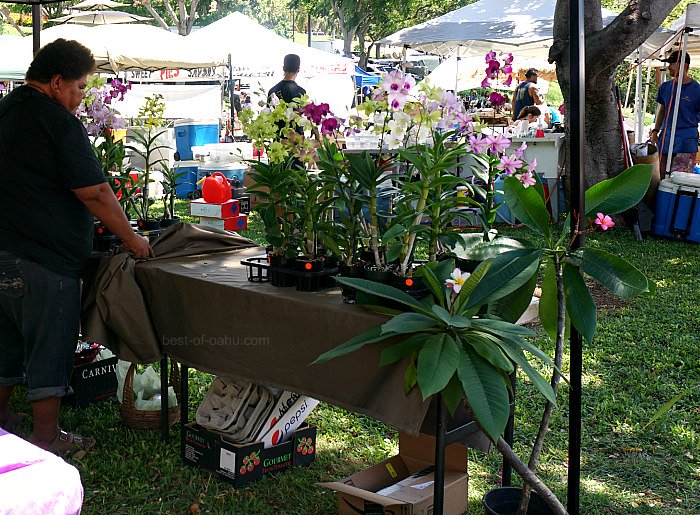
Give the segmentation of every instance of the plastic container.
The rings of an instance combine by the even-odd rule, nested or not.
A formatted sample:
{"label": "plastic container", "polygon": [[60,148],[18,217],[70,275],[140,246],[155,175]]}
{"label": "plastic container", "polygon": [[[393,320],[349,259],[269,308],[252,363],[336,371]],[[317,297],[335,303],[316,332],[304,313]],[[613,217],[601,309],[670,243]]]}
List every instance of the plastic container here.
{"label": "plastic container", "polygon": [[189,160],[193,159],[192,147],[204,145],[210,143],[217,143],[219,139],[219,124],[218,120],[208,120],[183,119],[175,121],[174,125],[176,147],[181,160]]}
{"label": "plastic container", "polygon": [[176,179],[176,196],[180,199],[189,198],[192,196],[192,192],[197,189],[196,181],[197,182],[198,161],[190,160],[186,161],[175,161],[173,168],[175,173],[184,172],[181,176]]}
{"label": "plastic container", "polygon": [[502,193],[498,193],[498,191],[503,191],[503,184],[505,179],[505,175],[499,175],[494,182],[494,187],[497,192],[494,197],[495,204],[502,203],[497,210],[496,222],[499,222],[509,224],[514,224],[516,220],[514,216],[506,204],[505,199]]}
{"label": "plastic container", "polygon": [[656,208],[652,231],[654,235],[700,243],[700,202],[698,198],[700,194],[700,188],[679,184],[670,179],[662,180],[656,195]]}
{"label": "plastic container", "polygon": [[231,199],[231,189],[229,181],[224,175],[219,172],[214,172],[211,176],[205,178],[202,184],[202,197],[206,203],[221,204]]}
{"label": "plastic container", "polygon": [[243,184],[243,179],[248,168],[246,163],[222,163],[206,162],[201,164],[200,162],[197,173],[197,182],[206,177],[206,173],[213,174],[218,171],[228,179]]}

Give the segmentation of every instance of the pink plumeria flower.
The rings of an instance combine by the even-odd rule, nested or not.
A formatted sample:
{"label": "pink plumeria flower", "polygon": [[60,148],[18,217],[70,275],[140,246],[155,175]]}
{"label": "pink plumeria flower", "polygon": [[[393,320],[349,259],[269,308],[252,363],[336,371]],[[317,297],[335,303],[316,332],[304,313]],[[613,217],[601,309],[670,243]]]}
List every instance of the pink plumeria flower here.
{"label": "pink plumeria flower", "polygon": [[489,140],[491,151],[495,154],[502,153],[510,147],[511,143],[510,139],[501,134],[496,135],[498,136],[487,136],[486,139]]}
{"label": "pink plumeria flower", "polygon": [[615,222],[611,218],[611,217],[600,212],[598,212],[596,217],[595,224],[599,225],[604,232],[609,228],[616,226]]}
{"label": "pink plumeria flower", "polygon": [[501,156],[500,161],[496,168],[500,170],[505,171],[506,174],[511,175],[515,173],[515,171],[523,165],[523,162],[514,155],[509,156]]}
{"label": "pink plumeria flower", "polygon": [[537,166],[537,162],[536,158],[533,158],[532,162],[527,166],[526,165],[526,170],[533,173],[535,172]]}
{"label": "pink plumeria flower", "polygon": [[536,183],[533,173],[529,171],[527,171],[520,174],[516,174],[515,177],[520,181],[524,188],[528,188],[530,186],[534,186]]}
{"label": "pink plumeria flower", "polygon": [[517,157],[518,158],[522,158],[526,149],[527,149],[527,145],[524,141],[519,148],[513,152],[513,156]]}
{"label": "pink plumeria flower", "polygon": [[453,290],[458,295],[462,287],[471,274],[467,272],[462,273],[460,268],[455,268],[451,274],[450,279],[445,280],[445,286]]}

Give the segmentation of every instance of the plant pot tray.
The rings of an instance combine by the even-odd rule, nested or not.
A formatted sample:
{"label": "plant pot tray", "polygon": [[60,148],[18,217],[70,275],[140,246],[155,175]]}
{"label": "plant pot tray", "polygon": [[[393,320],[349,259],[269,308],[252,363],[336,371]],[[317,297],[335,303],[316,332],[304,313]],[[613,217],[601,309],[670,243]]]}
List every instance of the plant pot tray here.
{"label": "plant pot tray", "polygon": [[265,254],[260,256],[256,256],[241,260],[241,264],[247,268],[247,275],[248,281],[255,282],[266,282],[270,281],[270,275],[269,273],[270,265]]}
{"label": "plant pot tray", "polygon": [[296,270],[291,268],[276,266],[271,266],[270,269],[273,274],[282,276],[288,281],[293,281],[296,285],[297,290],[304,291],[317,291],[323,288],[335,287],[337,283],[331,278],[338,274],[338,267],[326,268],[319,271],[312,271]]}

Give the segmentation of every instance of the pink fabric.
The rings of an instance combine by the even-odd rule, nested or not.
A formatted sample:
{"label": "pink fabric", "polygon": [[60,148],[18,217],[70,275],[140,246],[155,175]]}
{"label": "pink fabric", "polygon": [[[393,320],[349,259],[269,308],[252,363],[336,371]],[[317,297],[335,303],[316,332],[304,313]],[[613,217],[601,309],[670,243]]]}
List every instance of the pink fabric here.
{"label": "pink fabric", "polygon": [[72,515],[79,514],[82,506],[83,490],[78,470],[53,454],[49,453],[14,435],[0,430],[0,512],[4,515]]}

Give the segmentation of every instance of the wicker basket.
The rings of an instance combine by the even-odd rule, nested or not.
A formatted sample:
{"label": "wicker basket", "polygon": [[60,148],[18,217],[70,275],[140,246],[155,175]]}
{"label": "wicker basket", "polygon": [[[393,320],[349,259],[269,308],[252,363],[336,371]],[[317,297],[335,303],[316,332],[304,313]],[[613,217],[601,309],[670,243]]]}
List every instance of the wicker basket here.
{"label": "wicker basket", "polygon": [[[161,410],[137,410],[134,403],[135,399],[135,395],[133,389],[133,379],[135,371],[135,364],[131,363],[125,378],[123,394],[123,400],[120,406],[120,412],[122,419],[127,426],[136,429],[160,429],[161,425]],[[180,377],[179,368],[174,360],[170,360],[169,386],[173,386],[179,405],[168,408],[168,425],[171,426],[179,421],[180,413]]]}

